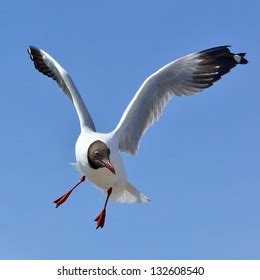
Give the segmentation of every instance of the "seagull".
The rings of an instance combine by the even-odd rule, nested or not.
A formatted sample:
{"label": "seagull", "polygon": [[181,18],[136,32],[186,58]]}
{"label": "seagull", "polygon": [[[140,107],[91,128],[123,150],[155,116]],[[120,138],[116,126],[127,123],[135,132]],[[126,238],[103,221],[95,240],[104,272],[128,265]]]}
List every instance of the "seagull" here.
{"label": "seagull", "polygon": [[61,90],[67,95],[74,105],[79,119],[81,131],[75,145],[76,163],[72,163],[81,175],[79,181],[68,191],[54,201],[57,207],[64,203],[76,188],[87,179],[100,189],[106,195],[105,204],[95,219],[96,229],[103,228],[105,221],[107,204],[109,200],[121,203],[145,203],[150,201],[149,197],[138,190],[128,180],[120,152],[135,154],[138,149],[140,140],[148,128],[159,118],[165,107],[173,96],[189,96],[194,95],[211,86],[225,74],[238,64],[248,64],[244,53],[235,54],[230,51],[230,46],[220,46],[189,54],[167,64],[151,75],[145,80],[125,110],[115,129],[109,133],[98,133],[90,114],[73,81],[67,72],[56,60],[43,50],[33,46],[28,47],[28,53],[38,71],[56,81]]}

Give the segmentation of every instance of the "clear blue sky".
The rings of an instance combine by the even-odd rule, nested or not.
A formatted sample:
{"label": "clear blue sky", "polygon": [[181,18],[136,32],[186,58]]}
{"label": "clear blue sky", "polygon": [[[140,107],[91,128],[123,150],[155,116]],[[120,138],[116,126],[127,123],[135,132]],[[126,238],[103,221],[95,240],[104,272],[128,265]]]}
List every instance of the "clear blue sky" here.
{"label": "clear blue sky", "polygon": [[[0,13],[1,37],[1,138],[0,255],[1,259],[249,259],[260,258],[260,160],[259,145],[260,141],[259,46],[259,1],[195,1],[10,1],[2,2]],[[78,180],[79,174],[68,164],[75,160],[74,147],[79,131],[78,119],[70,102],[60,91],[55,83],[35,70],[26,52],[27,45],[35,45],[49,52],[68,70],[87,104],[99,132],[109,132],[114,128],[128,103],[145,78],[163,65],[183,55],[223,44],[231,44],[233,52],[247,52],[249,65],[238,67],[201,95],[193,97],[174,98],[168,106],[160,120],[144,136],[137,157],[123,155],[129,179],[137,187],[152,198],[151,203],[144,205],[109,204],[107,220],[103,230],[96,230],[93,220],[103,204],[105,196],[88,182],[79,187],[66,204],[57,209],[52,202]]]}

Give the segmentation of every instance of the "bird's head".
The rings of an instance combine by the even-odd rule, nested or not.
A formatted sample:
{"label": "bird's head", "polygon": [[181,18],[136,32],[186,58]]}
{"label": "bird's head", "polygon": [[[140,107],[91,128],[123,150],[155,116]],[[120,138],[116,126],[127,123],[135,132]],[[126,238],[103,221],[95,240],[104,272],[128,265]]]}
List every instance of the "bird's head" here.
{"label": "bird's head", "polygon": [[108,169],[114,174],[115,174],[115,170],[109,159],[110,154],[110,150],[108,146],[103,142],[99,140],[97,140],[90,145],[88,149],[88,159],[90,166],[94,169],[102,168],[104,167]]}

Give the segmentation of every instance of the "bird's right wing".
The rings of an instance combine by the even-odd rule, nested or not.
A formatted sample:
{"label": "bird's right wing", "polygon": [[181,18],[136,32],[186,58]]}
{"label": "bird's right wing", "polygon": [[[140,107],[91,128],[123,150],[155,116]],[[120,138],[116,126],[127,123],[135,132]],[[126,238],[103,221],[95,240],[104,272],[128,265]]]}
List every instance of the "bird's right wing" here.
{"label": "bird's right wing", "polygon": [[36,47],[30,46],[27,49],[31,59],[34,63],[35,68],[40,72],[56,81],[59,86],[64,93],[70,98],[77,112],[79,118],[81,129],[85,128],[95,132],[95,127],[92,119],[78,91],[76,87],[68,73],[60,66],[58,62],[53,59],[49,54],[42,50]]}

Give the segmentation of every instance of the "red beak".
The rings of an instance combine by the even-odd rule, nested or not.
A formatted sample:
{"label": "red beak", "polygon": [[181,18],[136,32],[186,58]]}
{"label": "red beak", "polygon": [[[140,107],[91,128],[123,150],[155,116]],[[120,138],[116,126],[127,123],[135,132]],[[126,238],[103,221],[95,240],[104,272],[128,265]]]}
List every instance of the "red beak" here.
{"label": "red beak", "polygon": [[115,170],[113,166],[112,165],[109,160],[103,161],[104,160],[100,161],[103,163],[104,167],[105,167],[110,170],[113,174],[115,174]]}

